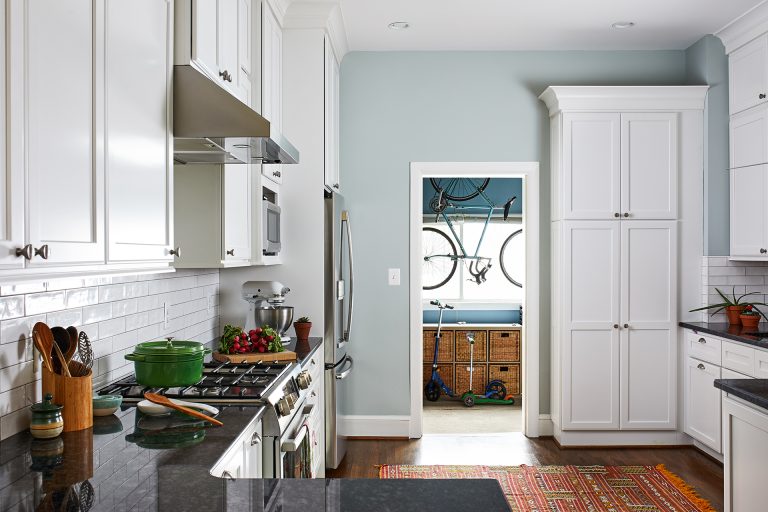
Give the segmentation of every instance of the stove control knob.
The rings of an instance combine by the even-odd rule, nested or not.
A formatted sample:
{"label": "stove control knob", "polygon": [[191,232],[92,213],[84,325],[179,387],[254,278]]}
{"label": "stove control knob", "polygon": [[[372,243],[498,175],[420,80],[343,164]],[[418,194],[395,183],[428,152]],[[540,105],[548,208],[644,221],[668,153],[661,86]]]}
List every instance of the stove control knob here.
{"label": "stove control knob", "polygon": [[286,397],[280,399],[277,403],[277,407],[278,413],[282,416],[288,416],[291,412],[291,407]]}
{"label": "stove control knob", "polygon": [[310,375],[308,371],[304,369],[297,377],[297,383],[300,389],[304,390],[308,388],[311,384],[312,380]]}
{"label": "stove control knob", "polygon": [[291,409],[293,409],[296,402],[296,396],[292,393],[291,393],[285,397]]}

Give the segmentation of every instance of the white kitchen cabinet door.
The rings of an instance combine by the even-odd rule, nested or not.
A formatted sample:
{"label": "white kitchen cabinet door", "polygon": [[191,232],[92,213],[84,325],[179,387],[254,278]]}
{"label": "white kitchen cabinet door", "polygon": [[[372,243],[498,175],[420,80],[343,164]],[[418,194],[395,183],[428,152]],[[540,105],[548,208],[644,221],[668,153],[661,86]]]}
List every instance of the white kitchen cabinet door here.
{"label": "white kitchen cabinet door", "polygon": [[563,223],[563,259],[564,327],[562,377],[562,426],[564,430],[577,429],[594,430],[607,429],[611,430],[619,428],[619,307],[620,231],[618,222],[582,222]]}
{"label": "white kitchen cabinet door", "polygon": [[[262,114],[270,123],[270,133],[281,133],[282,127],[282,30],[268,2],[264,1],[262,7]],[[282,165],[271,164],[262,166],[262,173],[265,177],[278,184],[282,184]]]}
{"label": "white kitchen cabinet door", "polygon": [[[23,155],[19,152],[12,152],[9,158],[0,158],[0,201],[4,206],[0,211],[0,269],[23,269],[26,259],[22,254],[17,255],[17,250],[25,251],[31,256],[31,246],[25,248],[24,237],[24,182]],[[16,28],[6,22],[11,19],[9,9],[12,4],[4,1],[0,7],[0,119],[23,120],[23,99],[10,94],[15,92],[12,87],[8,92],[7,85],[12,77],[10,71],[17,55],[8,58],[8,42],[18,35]],[[13,124],[5,122],[0,124],[0,155],[9,155],[9,149],[14,146],[19,147],[23,142],[22,132],[15,130]],[[15,8],[19,4],[13,4]],[[7,126],[11,129],[6,131]]]}
{"label": "white kitchen cabinet door", "polygon": [[223,214],[222,218],[224,235],[222,261],[229,262],[248,261],[251,257],[251,172],[251,165],[245,164],[224,165],[222,190],[223,191],[222,204]]}
{"label": "white kitchen cabinet door", "polygon": [[563,219],[614,219],[620,215],[620,140],[620,113],[564,113],[563,118]]}
{"label": "white kitchen cabinet door", "polygon": [[678,113],[628,113],[621,116],[621,219],[677,219],[678,147]]}
{"label": "white kitchen cabinet door", "polygon": [[239,22],[238,18],[239,0],[218,0],[218,18],[217,31],[219,74],[222,85],[238,98],[245,101],[239,89],[239,64],[238,60],[239,46]]}
{"label": "white kitchen cabinet door", "polygon": [[103,69],[94,67],[94,63],[103,62],[102,48],[95,41],[94,20],[99,18],[103,3],[91,0],[38,0],[24,3],[24,25],[24,70],[19,69],[19,74],[24,74],[25,109],[21,128],[26,137],[22,151],[26,158],[25,168],[27,181],[26,198],[27,214],[26,239],[35,248],[35,255],[28,266],[53,266],[101,263],[105,261],[104,198],[104,177],[103,146],[96,142],[103,131]]}
{"label": "white kitchen cabinet door", "polygon": [[238,0],[237,17],[238,28],[237,33],[237,62],[238,66],[237,73],[237,83],[238,89],[237,96],[248,105],[253,107],[251,99],[252,71],[253,67],[252,56],[252,19],[253,13],[251,0]]}
{"label": "white kitchen cabinet door", "polygon": [[196,66],[213,80],[219,81],[220,61],[220,53],[218,49],[218,14],[219,8],[217,0],[192,0],[192,53],[191,57]]}
{"label": "white kitchen cabinet door", "polygon": [[724,469],[724,512],[764,512],[765,508],[766,485],[764,472],[768,453],[768,414],[766,410],[746,403],[730,395],[723,398],[722,412]]}
{"label": "white kitchen cabinet door", "polygon": [[761,165],[738,168],[730,170],[730,257],[744,257],[750,259],[768,259],[768,208],[765,200],[768,190],[768,165]]}
{"label": "white kitchen cabinet door", "polygon": [[730,167],[735,168],[768,163],[768,106],[761,106],[730,117]]}
{"label": "white kitchen cabinet door", "polygon": [[621,221],[621,322],[621,429],[676,429],[677,337],[676,313],[677,305],[677,241],[675,221]]}
{"label": "white kitchen cabinet door", "polygon": [[325,186],[329,190],[337,192],[341,191],[339,171],[339,96],[339,66],[332,48],[330,40],[326,36],[324,45],[325,51],[325,62],[324,66],[325,82]]}
{"label": "white kitchen cabinet door", "polygon": [[106,157],[108,232],[108,261],[171,261],[170,249],[173,242],[172,209],[173,186],[170,131],[171,119],[169,96],[171,75],[172,3],[167,0],[136,0],[130,3],[114,0],[106,0],[106,7],[106,117]]}
{"label": "white kitchen cabinet door", "polygon": [[729,55],[729,79],[730,113],[732,115],[764,102],[768,93],[768,35],[762,35]]}
{"label": "white kitchen cabinet door", "polygon": [[684,393],[685,400],[684,413],[684,431],[695,439],[720,453],[722,449],[721,442],[721,391],[713,386],[714,380],[721,378],[719,366],[692,358],[688,358],[685,370]]}

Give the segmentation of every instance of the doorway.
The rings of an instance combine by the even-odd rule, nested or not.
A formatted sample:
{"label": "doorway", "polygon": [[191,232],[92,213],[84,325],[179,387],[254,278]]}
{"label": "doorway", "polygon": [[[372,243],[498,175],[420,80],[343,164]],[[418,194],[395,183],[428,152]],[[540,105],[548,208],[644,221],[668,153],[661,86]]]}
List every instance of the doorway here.
{"label": "doorway", "polygon": [[[538,217],[538,162],[476,163],[455,162],[451,163],[411,163],[411,242],[410,246],[411,348],[411,398],[410,437],[415,438],[424,434],[479,434],[521,431],[529,437],[538,437]],[[432,371],[436,359],[437,373]],[[439,322],[440,338],[436,339]]]}

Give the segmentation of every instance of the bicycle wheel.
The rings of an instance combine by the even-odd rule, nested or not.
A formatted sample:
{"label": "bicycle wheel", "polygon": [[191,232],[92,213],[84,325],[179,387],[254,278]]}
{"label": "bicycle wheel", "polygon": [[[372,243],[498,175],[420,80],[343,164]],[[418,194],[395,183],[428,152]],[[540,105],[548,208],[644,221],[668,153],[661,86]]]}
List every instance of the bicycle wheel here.
{"label": "bicycle wheel", "polygon": [[431,186],[438,192],[443,191],[443,197],[455,201],[465,201],[476,197],[480,192],[486,188],[491,178],[430,178]]}
{"label": "bicycle wheel", "polygon": [[422,236],[423,256],[422,273],[423,289],[428,290],[439,288],[449,281],[453,276],[457,267],[457,253],[455,245],[449,237],[443,232],[435,228],[429,227],[424,227]]}
{"label": "bicycle wheel", "polygon": [[515,286],[522,288],[522,274],[524,267],[523,237],[521,235],[523,229],[519,229],[511,234],[504,242],[501,247],[499,259],[501,271],[507,279]]}

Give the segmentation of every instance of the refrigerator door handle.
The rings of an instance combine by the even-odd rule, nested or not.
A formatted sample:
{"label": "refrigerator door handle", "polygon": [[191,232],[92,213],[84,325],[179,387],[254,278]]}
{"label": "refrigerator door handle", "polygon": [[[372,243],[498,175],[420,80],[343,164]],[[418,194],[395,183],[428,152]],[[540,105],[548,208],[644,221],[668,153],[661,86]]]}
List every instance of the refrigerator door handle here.
{"label": "refrigerator door handle", "polygon": [[335,375],[335,380],[343,380],[352,372],[354,364],[353,358],[347,354],[346,360],[349,364],[345,369]]}
{"label": "refrigerator door handle", "polygon": [[349,337],[353,317],[354,295],[354,275],[353,250],[351,232],[351,226],[348,211],[342,211],[342,223],[346,222],[346,234],[348,251],[349,283],[349,303],[346,330],[345,328],[343,332],[342,342],[345,343],[349,341]]}

